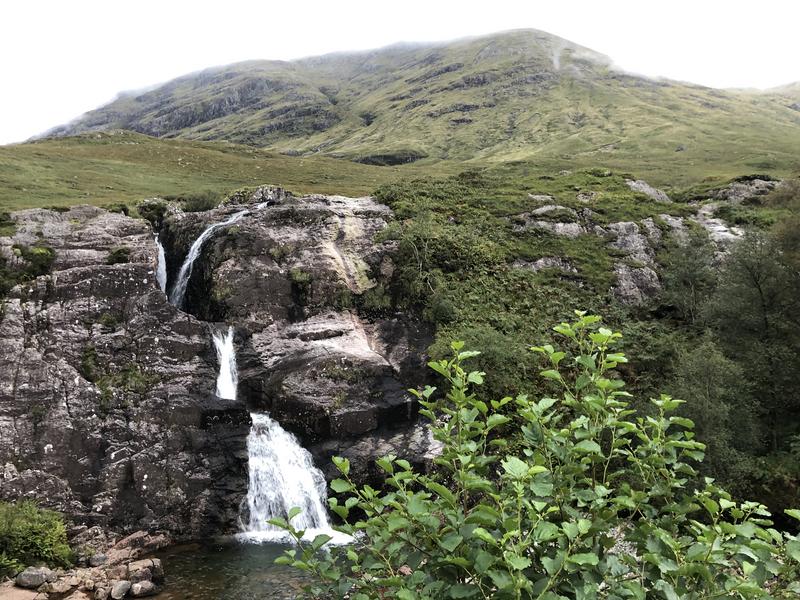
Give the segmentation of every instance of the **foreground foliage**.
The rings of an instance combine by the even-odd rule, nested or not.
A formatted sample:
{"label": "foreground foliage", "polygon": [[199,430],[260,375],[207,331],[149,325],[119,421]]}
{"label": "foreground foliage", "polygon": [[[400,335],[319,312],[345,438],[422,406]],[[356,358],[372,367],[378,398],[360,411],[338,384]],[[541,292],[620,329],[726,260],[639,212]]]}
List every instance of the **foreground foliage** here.
{"label": "foreground foliage", "polygon": [[[358,536],[358,543],[349,548],[318,551],[330,538],[322,534],[309,544],[301,540],[303,534],[281,518],[273,521],[293,534],[299,546],[277,561],[316,573],[320,582],[309,590],[314,596],[355,598],[536,598],[551,600],[563,598],[663,598],[667,600],[718,598],[788,598],[800,593],[800,540],[773,528],[767,508],[755,502],[736,502],[710,479],[699,478],[695,465],[703,459],[704,444],[694,439],[692,420],[672,414],[682,402],[663,395],[653,401],[653,416],[639,417],[629,407],[629,395],[615,370],[628,359],[615,349],[622,336],[600,326],[599,317],[578,313],[577,321],[554,328],[567,342],[565,351],[548,345],[532,348],[546,359],[548,368],[540,373],[559,393],[537,400],[524,396],[485,401],[475,393],[485,373],[465,370],[464,361],[477,355],[454,342],[452,359],[429,363],[449,384],[443,396],[430,386],[416,393],[436,439],[442,443],[438,477],[419,473],[406,461],[389,456],[377,462],[388,475],[386,491],[356,487],[348,477],[349,465],[343,458],[334,461],[344,477],[330,484],[339,497],[330,499],[331,508],[346,522],[341,531]],[[800,519],[800,511],[786,511],[791,518]],[[519,431],[517,446],[508,442]]]}
{"label": "foreground foliage", "polygon": [[72,563],[72,553],[67,543],[65,524],[60,515],[52,511],[40,509],[31,501],[21,501],[17,503],[0,502],[0,577],[13,576],[28,565],[43,564],[53,567],[69,567]]}

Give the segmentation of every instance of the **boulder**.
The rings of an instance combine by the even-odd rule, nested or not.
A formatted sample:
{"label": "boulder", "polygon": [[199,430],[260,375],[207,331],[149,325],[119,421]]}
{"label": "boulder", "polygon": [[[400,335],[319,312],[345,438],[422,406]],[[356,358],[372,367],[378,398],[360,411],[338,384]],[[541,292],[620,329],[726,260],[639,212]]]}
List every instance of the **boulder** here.
{"label": "boulder", "polygon": [[32,589],[37,588],[47,582],[54,581],[56,576],[53,571],[45,567],[28,567],[15,576],[15,584],[20,587],[28,589]]}
{"label": "boulder", "polygon": [[781,183],[777,180],[756,178],[746,178],[734,181],[722,188],[717,189],[710,192],[709,196],[713,199],[735,204],[739,204],[756,197],[766,195]]}
{"label": "boulder", "polygon": [[657,273],[651,267],[633,267],[626,264],[619,263],[613,268],[617,279],[617,284],[613,290],[616,297],[624,304],[633,305],[642,304],[657,294],[661,288]]}
{"label": "boulder", "polygon": [[667,203],[672,201],[666,193],[659,189],[653,187],[643,180],[631,180],[627,179],[626,183],[631,190],[641,193],[658,202],[663,202]]}
{"label": "boulder", "polygon": [[117,581],[112,585],[110,593],[110,598],[113,600],[120,600],[125,597],[128,593],[132,586],[131,582],[126,580]]}
{"label": "boulder", "polygon": [[99,553],[91,556],[88,562],[90,566],[95,567],[103,565],[107,562],[107,557],[104,553]]}
{"label": "boulder", "polygon": [[130,595],[133,597],[144,597],[157,594],[161,589],[151,581],[142,581],[132,584],[130,591]]}

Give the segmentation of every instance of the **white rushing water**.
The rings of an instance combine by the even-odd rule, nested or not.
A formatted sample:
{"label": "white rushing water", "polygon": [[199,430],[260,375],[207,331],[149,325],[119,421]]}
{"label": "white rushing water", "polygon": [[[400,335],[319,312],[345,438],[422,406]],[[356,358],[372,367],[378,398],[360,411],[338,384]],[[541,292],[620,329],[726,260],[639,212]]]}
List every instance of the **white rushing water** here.
{"label": "white rushing water", "polygon": [[183,304],[189,280],[191,276],[194,262],[200,254],[204,243],[209,239],[216,229],[233,224],[250,211],[244,210],[236,213],[223,222],[213,224],[207,227],[195,241],[190,248],[186,258],[181,267],[176,280],[169,294],[169,299],[170,303],[180,308]]}
{"label": "white rushing water", "polygon": [[234,342],[234,331],[233,327],[229,327],[226,333],[215,331],[212,335],[219,364],[219,372],[216,385],[216,395],[221,398],[226,399],[235,400],[237,394],[238,374]]}
{"label": "white rushing water", "polygon": [[[333,537],[332,543],[349,543],[350,537],[332,530],[329,524],[326,508],[326,481],[321,471],[314,466],[311,454],[299,444],[295,436],[285,430],[265,413],[251,413],[252,425],[247,439],[249,478],[247,500],[249,511],[248,521],[241,523],[243,531],[238,537],[244,541],[264,542],[269,541],[287,541],[288,537],[284,531],[270,524],[269,520],[276,517],[287,518],[292,507],[299,507],[302,512],[290,521],[296,529],[306,530],[305,538],[313,540],[317,534],[324,533]],[[227,332],[213,331],[212,336],[219,364],[219,372],[216,385],[216,395],[221,398],[235,400],[237,394],[238,374],[233,327],[228,327]]]}
{"label": "white rushing water", "polygon": [[166,263],[165,250],[159,239],[158,235],[156,235],[155,240],[157,244],[158,252],[158,256],[156,274],[156,280],[162,292],[166,292],[167,278]]}
{"label": "white rushing water", "polygon": [[250,519],[241,525],[244,531],[238,536],[245,541],[287,541],[286,532],[268,523],[271,518],[280,517],[286,519],[290,510],[296,506],[302,510],[291,522],[295,529],[306,531],[305,539],[313,540],[316,535],[324,533],[333,537],[332,543],[349,543],[350,537],[331,529],[326,509],[326,481],[321,471],[315,467],[310,453],[300,445],[294,435],[286,431],[265,413],[251,413],[252,425],[247,441],[249,460],[249,484],[247,498]]}

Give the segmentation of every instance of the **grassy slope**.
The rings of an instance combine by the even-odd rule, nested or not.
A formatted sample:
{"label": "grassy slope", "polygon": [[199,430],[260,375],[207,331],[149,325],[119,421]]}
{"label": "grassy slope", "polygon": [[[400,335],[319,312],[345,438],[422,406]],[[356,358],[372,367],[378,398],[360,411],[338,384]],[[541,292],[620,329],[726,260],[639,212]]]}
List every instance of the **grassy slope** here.
{"label": "grassy slope", "polygon": [[366,53],[332,55],[292,62],[258,61],[233,65],[181,78],[140,96],[127,96],[86,116],[79,124],[64,131],[121,126],[163,136],[196,139],[222,139],[270,147],[283,152],[320,153],[351,158],[413,150],[429,156],[424,162],[454,161],[500,162],[514,160],[533,161],[546,170],[601,165],[633,171],[661,186],[684,186],[708,176],[733,176],[743,172],[768,171],[781,176],[798,170],[800,151],[800,112],[789,108],[785,89],[767,94],[718,90],[673,82],[656,82],[612,71],[606,58],[549,34],[526,30],[437,45],[397,46]]}
{"label": "grassy slope", "polygon": [[[146,197],[210,190],[224,193],[243,186],[267,183],[284,186],[298,193],[333,193],[355,195],[367,194],[383,183],[420,173],[420,169],[413,166],[399,167],[376,167],[323,157],[295,158],[260,149],[232,144],[163,140],[128,132],[84,135],[71,138],[51,139],[32,143],[0,147],[0,210],[13,210],[35,206],[136,202]],[[437,170],[447,172],[456,168],[441,164]]]}

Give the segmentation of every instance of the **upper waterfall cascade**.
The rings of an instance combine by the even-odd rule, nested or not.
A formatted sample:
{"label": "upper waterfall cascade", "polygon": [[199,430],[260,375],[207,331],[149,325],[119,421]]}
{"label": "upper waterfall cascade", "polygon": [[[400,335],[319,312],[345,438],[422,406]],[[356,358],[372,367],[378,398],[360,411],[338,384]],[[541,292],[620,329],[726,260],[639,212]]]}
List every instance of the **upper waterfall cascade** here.
{"label": "upper waterfall cascade", "polygon": [[236,213],[223,222],[213,224],[208,226],[194,242],[191,246],[187,255],[179,271],[177,278],[168,295],[170,303],[180,308],[183,306],[188,285],[192,273],[194,262],[199,256],[205,243],[213,234],[216,229],[230,225],[239,220],[249,212],[247,209]]}

